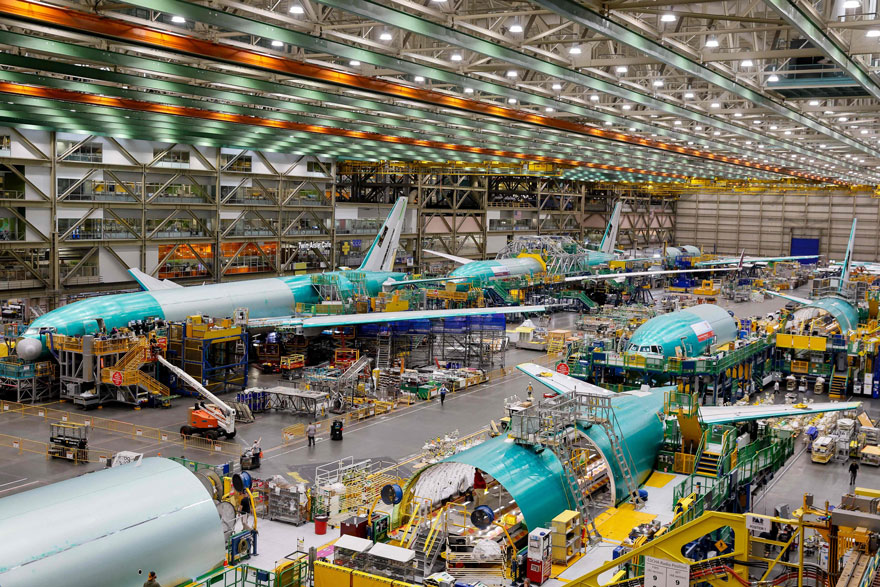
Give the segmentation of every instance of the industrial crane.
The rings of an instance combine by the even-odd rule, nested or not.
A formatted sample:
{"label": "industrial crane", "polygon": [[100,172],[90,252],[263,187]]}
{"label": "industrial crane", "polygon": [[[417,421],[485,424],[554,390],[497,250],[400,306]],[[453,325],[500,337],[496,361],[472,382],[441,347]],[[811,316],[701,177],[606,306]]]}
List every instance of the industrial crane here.
{"label": "industrial crane", "polygon": [[158,361],[194,389],[211,403],[197,402],[196,406],[189,409],[189,423],[180,428],[181,436],[200,435],[212,440],[217,440],[221,435],[231,439],[236,435],[235,425],[236,411],[209,391],[196,380],[182,369],[173,365],[161,356],[157,356]]}

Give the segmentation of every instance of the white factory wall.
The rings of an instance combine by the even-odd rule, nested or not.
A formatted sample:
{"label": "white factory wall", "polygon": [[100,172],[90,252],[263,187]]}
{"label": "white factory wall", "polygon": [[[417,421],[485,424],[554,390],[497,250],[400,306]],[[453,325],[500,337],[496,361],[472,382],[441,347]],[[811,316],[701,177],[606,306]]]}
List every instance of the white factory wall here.
{"label": "white factory wall", "polygon": [[820,253],[831,259],[842,259],[849,236],[853,218],[858,217],[858,223],[854,248],[854,259],[871,261],[880,260],[880,200],[867,193],[854,193],[842,191],[740,193],[693,193],[683,195],[676,205],[675,245],[696,245],[708,253],[736,254],[743,250],[752,255],[772,255],[789,254],[791,238],[818,238],[820,242]]}

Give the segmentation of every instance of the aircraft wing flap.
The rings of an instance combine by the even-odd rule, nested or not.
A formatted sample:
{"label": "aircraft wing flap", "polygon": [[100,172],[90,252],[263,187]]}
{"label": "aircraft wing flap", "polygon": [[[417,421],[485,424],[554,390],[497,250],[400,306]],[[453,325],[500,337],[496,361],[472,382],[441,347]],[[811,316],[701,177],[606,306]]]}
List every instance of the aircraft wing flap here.
{"label": "aircraft wing flap", "polygon": [[855,410],[861,406],[861,402],[825,402],[811,404],[804,407],[797,407],[804,404],[778,404],[747,406],[704,406],[700,408],[701,419],[706,424],[721,424],[781,417],[788,417],[836,411]]}
{"label": "aircraft wing flap", "polygon": [[469,316],[517,313],[537,313],[546,311],[545,306],[539,305],[532,306],[511,306],[488,308],[477,308],[442,310],[379,312],[308,317],[277,317],[249,319],[247,324],[251,327],[288,326],[299,326],[303,328],[324,328],[338,326],[350,326],[373,323],[378,323]]}
{"label": "aircraft wing flap", "polygon": [[617,395],[612,392],[600,387],[574,378],[557,372],[550,368],[532,363],[524,363],[516,366],[516,368],[533,379],[560,395],[566,395],[575,392],[584,392],[596,395],[610,396]]}

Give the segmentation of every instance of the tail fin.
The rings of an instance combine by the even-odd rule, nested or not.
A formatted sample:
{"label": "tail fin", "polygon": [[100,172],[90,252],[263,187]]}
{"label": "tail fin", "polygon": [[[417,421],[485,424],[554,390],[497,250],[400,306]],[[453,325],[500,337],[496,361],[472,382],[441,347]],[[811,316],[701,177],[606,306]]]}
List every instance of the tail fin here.
{"label": "tail fin", "polygon": [[394,261],[403,229],[407,202],[407,198],[399,198],[395,204],[386,220],[379,230],[378,234],[367,253],[359,269],[363,271],[389,271],[393,269]]}
{"label": "tail fin", "polygon": [[600,245],[600,252],[608,254],[614,254],[619,229],[622,204],[622,202],[618,201],[612,213],[612,215]]}
{"label": "tail fin", "polygon": [[840,284],[839,282],[838,291],[842,292],[849,280],[849,273],[851,268],[853,247],[857,222],[857,218],[854,218],[844,260],[842,266]]}

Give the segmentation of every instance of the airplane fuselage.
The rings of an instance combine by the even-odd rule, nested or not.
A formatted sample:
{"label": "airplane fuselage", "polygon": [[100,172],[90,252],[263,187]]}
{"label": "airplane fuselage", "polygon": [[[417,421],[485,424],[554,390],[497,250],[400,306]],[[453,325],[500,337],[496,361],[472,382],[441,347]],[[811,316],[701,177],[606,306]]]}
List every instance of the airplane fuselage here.
{"label": "airplane fuselage", "polygon": [[[34,360],[45,352],[47,341],[39,332],[44,329],[70,336],[79,336],[96,332],[98,319],[102,319],[105,330],[126,327],[131,321],[155,318],[172,321],[182,321],[193,315],[206,315],[214,317],[232,317],[236,309],[247,308],[250,318],[262,318],[292,315],[297,303],[314,304],[321,301],[312,281],[312,275],[295,275],[285,277],[269,278],[101,296],[78,301],[49,312],[32,322],[17,344],[17,353],[23,360]],[[402,279],[405,274],[397,272],[373,271],[335,271],[324,274],[325,278],[334,280],[343,299],[351,297],[358,291],[352,279],[356,275],[364,277],[364,288],[370,296],[377,295],[386,279]]]}
{"label": "airplane fuselage", "polygon": [[627,351],[645,354],[661,354],[666,358],[676,356],[678,348],[684,355],[692,357],[702,355],[715,345],[723,344],[734,340],[736,336],[736,320],[724,309],[712,304],[701,304],[690,308],[657,316],[647,321],[634,332]]}

